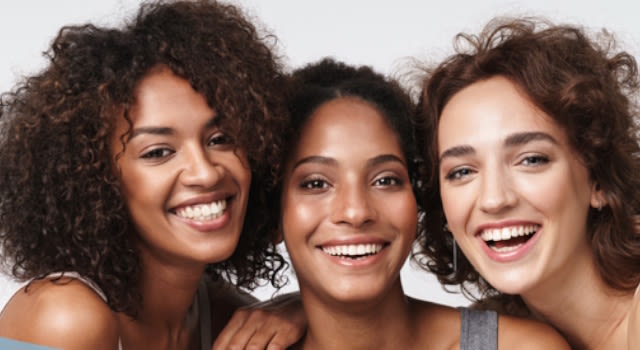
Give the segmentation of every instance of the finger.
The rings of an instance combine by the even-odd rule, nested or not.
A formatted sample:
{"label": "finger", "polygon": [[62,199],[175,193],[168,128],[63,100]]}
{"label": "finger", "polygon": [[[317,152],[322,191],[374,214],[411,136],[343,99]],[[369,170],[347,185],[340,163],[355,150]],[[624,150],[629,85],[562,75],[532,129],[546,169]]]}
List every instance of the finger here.
{"label": "finger", "polygon": [[265,327],[260,328],[256,330],[256,331],[251,337],[248,341],[246,345],[246,350],[261,350],[266,349],[268,344],[275,334],[273,331],[265,331]]}
{"label": "finger", "polygon": [[293,323],[287,322],[277,318],[272,318],[270,322],[266,322],[264,326],[257,329],[247,344],[247,350],[256,350],[261,349],[276,350],[283,350],[296,343],[302,336],[304,331]]}
{"label": "finger", "polygon": [[249,317],[249,311],[242,309],[238,309],[233,315],[222,331],[220,332],[213,345],[212,350],[222,350],[229,349],[231,342],[233,338],[244,325]]}
{"label": "finger", "polygon": [[[257,331],[264,326],[268,317],[268,313],[263,310],[247,310],[248,315],[245,321],[241,327],[235,330],[235,334],[232,335],[228,345],[229,349],[246,349]],[[260,349],[264,349],[267,344],[265,341]]]}
{"label": "finger", "polygon": [[282,350],[286,349],[300,341],[304,334],[304,331],[298,327],[292,326],[287,330],[283,329],[277,332],[271,339],[266,349],[269,350]]}

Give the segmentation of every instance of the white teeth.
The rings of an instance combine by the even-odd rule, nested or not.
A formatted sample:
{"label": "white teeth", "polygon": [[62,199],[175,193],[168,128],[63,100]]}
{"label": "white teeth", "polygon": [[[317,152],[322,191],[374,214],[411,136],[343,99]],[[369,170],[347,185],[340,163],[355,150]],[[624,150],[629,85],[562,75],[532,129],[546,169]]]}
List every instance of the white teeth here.
{"label": "white teeth", "polygon": [[501,229],[501,238],[504,240],[510,239],[511,237],[511,231],[510,229],[505,227]]}
{"label": "white teeth", "polygon": [[322,249],[325,253],[334,256],[347,256],[351,257],[353,256],[357,257],[357,256],[377,254],[382,249],[383,245],[381,244],[354,244],[352,245],[330,246],[323,246]]}
{"label": "white teeth", "polygon": [[512,238],[531,235],[539,229],[539,225],[529,225],[508,227],[489,229],[484,230],[481,234],[481,238],[485,241],[497,241],[508,240]]}
{"label": "white teeth", "polygon": [[226,207],[226,200],[222,199],[211,203],[188,206],[182,207],[175,211],[177,216],[197,221],[205,221],[214,219],[219,217],[223,214]]}

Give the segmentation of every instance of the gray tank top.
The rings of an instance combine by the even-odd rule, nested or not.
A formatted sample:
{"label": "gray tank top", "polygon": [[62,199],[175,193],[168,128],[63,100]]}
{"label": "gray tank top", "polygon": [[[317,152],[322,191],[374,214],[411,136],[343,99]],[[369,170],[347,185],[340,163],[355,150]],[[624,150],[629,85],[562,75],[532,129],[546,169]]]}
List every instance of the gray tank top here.
{"label": "gray tank top", "polygon": [[465,308],[460,308],[461,314],[460,345],[460,350],[498,350],[497,342],[498,330],[498,317],[497,312],[488,310],[476,310]]}

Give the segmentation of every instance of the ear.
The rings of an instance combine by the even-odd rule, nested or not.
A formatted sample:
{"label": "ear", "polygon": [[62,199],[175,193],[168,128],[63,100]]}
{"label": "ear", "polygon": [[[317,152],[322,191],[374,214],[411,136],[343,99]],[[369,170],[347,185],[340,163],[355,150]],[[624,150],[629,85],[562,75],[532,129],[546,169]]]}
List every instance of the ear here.
{"label": "ear", "polygon": [[607,206],[607,202],[603,192],[600,188],[599,184],[594,182],[592,186],[590,200],[590,206],[600,211],[603,207]]}

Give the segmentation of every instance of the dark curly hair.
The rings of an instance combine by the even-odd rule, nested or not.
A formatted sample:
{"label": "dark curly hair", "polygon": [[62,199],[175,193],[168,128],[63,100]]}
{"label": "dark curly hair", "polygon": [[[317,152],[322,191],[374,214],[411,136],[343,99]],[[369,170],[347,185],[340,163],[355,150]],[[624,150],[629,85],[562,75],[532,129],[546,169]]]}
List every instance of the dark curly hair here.
{"label": "dark curly hair", "polygon": [[96,282],[107,295],[109,307],[134,315],[141,301],[137,285],[140,268],[138,253],[130,238],[134,230],[124,202],[109,146],[117,118],[124,116],[131,126],[128,111],[135,103],[135,87],[153,67],[165,66],[191,84],[223,118],[221,125],[248,157],[252,174],[251,192],[242,234],[234,254],[226,261],[208,266],[207,273],[214,278],[223,276],[232,280],[239,286],[253,288],[260,277],[278,286],[280,282],[278,272],[287,265],[275,250],[271,234],[278,220],[267,213],[269,205],[266,192],[275,186],[287,113],[282,86],[284,81],[279,60],[272,51],[275,38],[261,35],[235,6],[205,0],[201,1],[156,2],[143,4],[133,20],[117,30],[89,25],[63,27],[47,53],[50,65],[40,73],[25,79],[12,90],[2,95],[0,117],[0,239],[4,255],[13,275],[22,280],[41,278],[56,271],[76,271]]}
{"label": "dark curly hair", "polygon": [[612,35],[605,32],[598,36],[590,37],[583,28],[567,25],[554,25],[542,19],[525,18],[521,19],[497,19],[489,23],[479,35],[459,34],[456,38],[457,52],[433,69],[428,70],[423,85],[417,116],[428,132],[422,136],[422,149],[429,174],[425,179],[426,196],[419,200],[425,211],[421,221],[425,230],[420,238],[422,266],[436,274],[443,285],[462,284],[466,296],[474,295],[467,287],[472,286],[484,298],[502,296],[471,265],[464,255],[458,252],[457,270],[453,269],[453,237],[443,231],[446,220],[440,198],[438,170],[437,130],[438,122],[444,107],[455,94],[474,83],[498,76],[507,78],[524,92],[533,103],[565,130],[572,148],[578,154],[606,199],[607,206],[600,211],[591,209],[586,219],[594,258],[601,277],[612,288],[625,291],[634,290],[640,281],[640,163],[640,150],[637,122],[633,120],[637,115],[636,97],[638,88],[637,66],[633,56],[625,52],[616,52]]}
{"label": "dark curly hair", "polygon": [[[409,173],[413,183],[418,177],[418,173],[421,168],[416,139],[416,133],[412,120],[414,105],[409,96],[396,81],[387,78],[367,66],[354,67],[330,58],[326,58],[294,71],[291,75],[291,90],[289,102],[289,112],[291,121],[285,137],[288,152],[293,152],[299,140],[300,134],[309,117],[322,105],[337,98],[355,98],[363,101],[375,107],[383,116],[397,135],[409,167]],[[291,156],[285,152],[283,163]]]}

